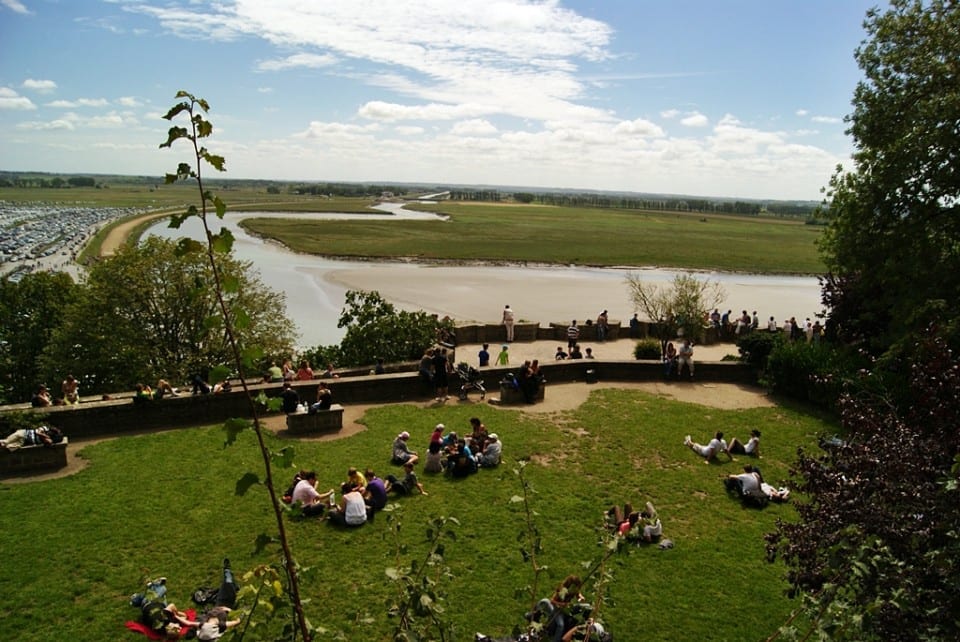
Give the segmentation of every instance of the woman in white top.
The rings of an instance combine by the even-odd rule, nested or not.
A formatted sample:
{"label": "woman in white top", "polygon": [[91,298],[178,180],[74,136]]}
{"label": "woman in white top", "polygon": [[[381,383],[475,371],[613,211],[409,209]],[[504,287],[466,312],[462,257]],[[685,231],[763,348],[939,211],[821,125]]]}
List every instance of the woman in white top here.
{"label": "woman in white top", "polygon": [[731,440],[727,450],[732,455],[747,455],[759,458],[759,442],[761,434],[759,430],[753,429],[750,433],[751,437],[746,444],[742,443],[735,437]]}

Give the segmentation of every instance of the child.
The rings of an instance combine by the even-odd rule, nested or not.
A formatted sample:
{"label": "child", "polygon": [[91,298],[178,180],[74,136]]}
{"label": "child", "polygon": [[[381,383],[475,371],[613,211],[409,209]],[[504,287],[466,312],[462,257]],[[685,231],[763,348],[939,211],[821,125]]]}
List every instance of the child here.
{"label": "child", "polygon": [[503,344],[500,352],[497,358],[497,365],[504,366],[509,365],[509,361],[508,346],[505,344]]}

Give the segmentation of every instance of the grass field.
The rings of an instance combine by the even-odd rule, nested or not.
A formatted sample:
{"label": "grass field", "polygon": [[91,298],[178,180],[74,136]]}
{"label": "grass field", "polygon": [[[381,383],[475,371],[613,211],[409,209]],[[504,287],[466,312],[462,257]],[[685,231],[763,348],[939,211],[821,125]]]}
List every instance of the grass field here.
{"label": "grass field", "polygon": [[[761,511],[746,509],[725,494],[719,478],[739,470],[741,462],[706,465],[680,442],[686,433],[704,441],[715,428],[744,439],[751,427],[763,431],[763,476],[775,483],[786,477],[798,445],[813,445],[817,434],[834,428],[817,417],[786,407],[728,411],[670,401],[632,390],[595,390],[578,410],[546,416],[476,405],[422,408],[409,404],[376,407],[364,417],[367,430],[345,440],[294,442],[271,438],[272,448],[294,445],[296,465],[317,469],[322,490],[339,484],[349,466],[373,466],[381,476],[398,470],[388,463],[391,440],[399,430],[410,430],[414,447],[423,449],[435,422],[463,431],[475,413],[504,440],[505,465],[460,481],[421,475],[430,496],[400,498],[407,561],[422,556],[424,526],[429,515],[455,516],[461,523],[445,555],[453,576],[443,581],[448,618],[457,626],[456,640],[469,641],[476,630],[504,636],[531,604],[514,593],[532,581],[531,568],[522,561],[516,536],[523,531],[521,506],[510,499],[522,491],[510,462],[525,457],[544,548],[540,561],[549,566],[538,593],[545,594],[561,578],[600,556],[598,528],[602,511],[613,503],[653,501],[664,521],[664,535],[677,543],[670,551],[645,546],[615,555],[610,566],[613,574],[601,615],[619,640],[760,640],[775,631],[797,605],[784,597],[783,566],[765,562],[763,538],[778,518],[793,519],[791,505],[772,505]],[[124,437],[88,446],[81,452],[91,465],[74,476],[45,482],[0,485],[0,547],[7,553],[0,569],[1,637],[20,641],[136,639],[122,624],[136,613],[126,602],[145,576],[167,575],[171,598],[183,607],[196,586],[215,583],[221,558],[228,555],[239,572],[270,557],[252,552],[257,534],[275,531],[265,494],[257,489],[236,497],[233,484],[247,471],[261,471],[251,434],[226,449],[218,427]],[[394,592],[383,571],[395,561],[385,518],[355,530],[341,530],[313,520],[288,522],[297,561],[311,569],[302,585],[309,619],[327,632],[317,639],[390,640],[391,624],[384,606]],[[278,471],[282,488],[293,471]]]}
{"label": "grass field", "polygon": [[443,223],[428,221],[297,221],[278,219],[247,219],[241,224],[252,233],[278,240],[297,252],[354,257],[412,257],[428,260],[528,262],[598,266],[654,266],[763,273],[816,274],[825,270],[814,246],[820,229],[791,221],[679,213],[513,205],[442,204],[416,207],[449,214],[450,220]]}
{"label": "grass field", "polygon": [[[512,204],[488,204],[445,202],[436,205],[412,204],[413,208],[449,214],[449,221],[313,221],[270,219],[248,219],[242,224],[252,233],[276,239],[298,252],[361,258],[411,257],[429,260],[551,263],[596,266],[651,266],[760,273],[819,274],[825,269],[814,247],[821,228],[790,220],[672,212],[599,209]],[[196,188],[189,184],[163,185],[159,178],[156,186],[119,184],[101,188],[42,189],[0,188],[0,201],[19,203],[76,203],[89,206],[134,207],[152,211],[181,211],[196,200]],[[214,185],[213,191],[226,201],[230,210],[371,212],[372,200],[361,198],[331,198],[268,194],[265,188]],[[86,258],[97,253],[100,241],[96,238],[84,253]]]}

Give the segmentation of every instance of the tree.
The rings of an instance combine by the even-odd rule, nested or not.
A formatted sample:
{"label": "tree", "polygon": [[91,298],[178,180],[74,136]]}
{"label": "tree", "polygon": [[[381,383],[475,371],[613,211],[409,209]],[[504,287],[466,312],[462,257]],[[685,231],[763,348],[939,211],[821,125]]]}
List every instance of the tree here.
{"label": "tree", "polygon": [[411,312],[400,310],[382,298],[378,292],[348,291],[345,296],[345,305],[338,322],[338,327],[347,328],[346,334],[340,345],[339,353],[344,365],[373,364],[379,357],[388,362],[393,362],[419,359],[427,348],[435,342],[437,330],[441,323],[436,317],[423,311]]}
{"label": "tree", "polygon": [[[229,348],[222,323],[211,323],[217,303],[205,254],[196,244],[174,242],[151,236],[137,246],[129,246],[91,268],[82,296],[65,310],[63,323],[54,333],[42,359],[47,373],[72,373],[79,378],[85,391],[95,393],[131,389],[138,381],[151,384],[161,377],[176,381],[187,381],[190,375],[230,361]],[[266,354],[289,354],[293,339],[293,324],[284,314],[284,297],[262,285],[248,263],[240,262],[225,254],[219,261],[224,276],[237,282],[236,292],[228,296],[229,303],[242,307],[246,326],[237,333],[251,345],[258,345]]]}
{"label": "tree", "polygon": [[629,273],[626,278],[631,298],[635,308],[653,322],[659,322],[657,326],[661,341],[666,340],[682,329],[684,336],[696,339],[702,334],[705,316],[725,299],[726,293],[718,282],[707,280],[701,280],[692,275],[677,274],[670,286],[660,286],[642,280],[641,276],[635,273]]}
{"label": "tree", "polygon": [[39,272],[25,275],[18,283],[5,278],[0,280],[0,374],[0,403],[28,401],[38,385],[45,382],[43,371],[40,366],[40,356],[54,331],[62,322],[64,310],[76,299],[79,289],[67,273]]}
{"label": "tree", "polygon": [[921,332],[934,315],[929,314],[932,301],[960,301],[960,85],[960,5],[949,0],[892,0],[889,11],[869,10],[865,24],[868,37],[855,52],[856,59],[865,76],[855,89],[853,113],[846,119],[856,147],[854,172],[839,168],[830,181],[828,214],[829,224],[820,242],[821,252],[831,274],[824,284],[824,302],[829,308],[828,326],[844,341],[861,343],[877,355],[905,334]]}
{"label": "tree", "polygon": [[[846,394],[841,401],[844,441],[829,442],[822,453],[801,452],[796,468],[801,480],[796,490],[810,500],[797,502],[798,523],[778,522],[777,532],[768,537],[768,553],[782,555],[789,568],[788,578],[794,590],[802,593],[812,625],[824,638],[842,640],[960,640],[960,494],[957,489],[960,472],[960,395],[960,358],[935,331],[929,331],[898,364],[877,365],[857,394]],[[908,372],[908,383],[904,391],[899,377]]]}

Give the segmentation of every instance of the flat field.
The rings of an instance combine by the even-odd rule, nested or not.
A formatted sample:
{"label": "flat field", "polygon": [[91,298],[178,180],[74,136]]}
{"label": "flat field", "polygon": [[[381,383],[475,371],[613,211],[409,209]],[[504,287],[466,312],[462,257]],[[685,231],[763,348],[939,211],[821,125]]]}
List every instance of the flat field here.
{"label": "flat field", "polygon": [[444,203],[416,208],[448,214],[448,221],[300,221],[277,219],[247,219],[241,224],[252,233],[277,240],[298,252],[349,257],[408,257],[423,260],[551,263],[596,266],[652,266],[759,273],[818,274],[825,270],[814,246],[821,229],[798,222],[769,218],[756,218],[682,213],[520,205]]}
{"label": "flat field", "polygon": [[[583,565],[599,558],[601,513],[614,503],[652,501],[675,548],[663,552],[654,546],[632,547],[612,557],[601,616],[619,640],[760,640],[772,634],[798,604],[784,596],[783,565],[765,560],[763,535],[772,530],[777,519],[795,519],[791,503],[750,510],[726,495],[720,480],[746,462],[706,464],[681,443],[686,433],[702,441],[718,428],[743,439],[752,427],[763,431],[763,458],[758,462],[767,480],[779,485],[798,446],[814,447],[817,434],[834,428],[820,419],[785,406],[728,411],[669,400],[634,390],[595,389],[578,409],[539,415],[479,404],[398,404],[370,408],[362,420],[367,429],[343,440],[285,440],[268,435],[271,449],[292,448],[294,466],[317,469],[320,490],[339,485],[350,465],[374,467],[381,476],[399,471],[389,464],[390,443],[399,430],[410,430],[414,449],[424,450],[433,425],[441,421],[451,430],[465,430],[469,416],[477,415],[503,440],[505,464],[462,480],[420,475],[430,495],[399,498],[403,553],[395,548],[385,513],[360,529],[341,529],[313,519],[287,522],[295,556],[306,569],[302,589],[309,619],[324,630],[317,640],[390,641],[393,623],[385,607],[396,593],[384,570],[422,558],[428,518],[443,515],[457,518],[456,541],[447,543],[445,557],[451,575],[440,580],[446,616],[456,627],[458,641],[472,641],[474,630],[505,636],[532,604],[522,591],[534,578],[522,556],[523,504],[511,500],[523,492],[514,471],[518,457],[529,461],[525,474],[535,492],[531,501],[543,546],[537,562],[548,567],[535,594],[543,596],[568,573],[583,573]],[[7,608],[0,624],[1,637],[28,642],[134,639],[122,625],[137,614],[126,602],[147,576],[167,576],[171,599],[183,608],[195,587],[216,583],[221,558],[230,557],[238,574],[277,557],[275,548],[255,552],[256,535],[276,532],[264,490],[257,486],[241,497],[234,493],[235,484],[248,470],[263,475],[251,432],[224,449],[221,429],[211,427],[123,437],[86,446],[82,452],[90,465],[71,477],[20,484],[0,483],[0,548],[9,552],[0,568],[0,593]],[[276,471],[281,490],[289,481],[293,469]],[[584,592],[592,600],[596,592],[589,582]]]}

